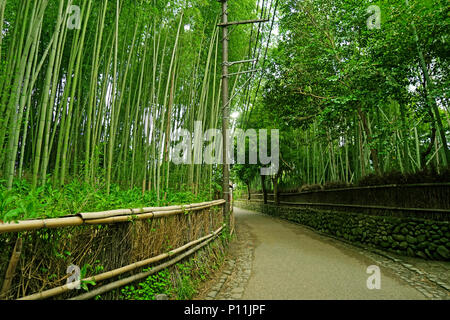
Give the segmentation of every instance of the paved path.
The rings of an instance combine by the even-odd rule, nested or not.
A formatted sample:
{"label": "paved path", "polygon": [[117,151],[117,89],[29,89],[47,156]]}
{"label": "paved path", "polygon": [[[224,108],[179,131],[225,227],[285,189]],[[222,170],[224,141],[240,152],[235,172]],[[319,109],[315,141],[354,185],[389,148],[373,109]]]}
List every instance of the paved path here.
{"label": "paved path", "polygon": [[254,254],[253,271],[242,299],[397,299],[424,299],[423,295],[381,270],[381,290],[369,290],[366,283],[370,274],[366,273],[367,268],[374,263],[353,250],[344,250],[333,245],[334,240],[317,236],[314,232],[299,225],[238,209],[236,213],[238,222],[248,224],[252,233],[256,239],[256,246]]}
{"label": "paved path", "polygon": [[[232,255],[226,264],[222,274],[216,280],[204,298],[209,299],[289,300],[328,299],[423,299],[432,298],[445,299],[450,297],[450,293],[444,289],[438,290],[433,287],[424,279],[414,279],[413,275],[405,273],[405,277],[398,273],[402,268],[401,264],[390,265],[379,256],[368,253],[364,250],[331,238],[320,235],[303,226],[279,219],[246,210],[235,208],[237,236],[231,248]],[[367,272],[367,267],[377,265],[381,272],[381,289],[367,289],[367,279],[372,275]],[[423,281],[423,285],[415,286],[409,280]]]}

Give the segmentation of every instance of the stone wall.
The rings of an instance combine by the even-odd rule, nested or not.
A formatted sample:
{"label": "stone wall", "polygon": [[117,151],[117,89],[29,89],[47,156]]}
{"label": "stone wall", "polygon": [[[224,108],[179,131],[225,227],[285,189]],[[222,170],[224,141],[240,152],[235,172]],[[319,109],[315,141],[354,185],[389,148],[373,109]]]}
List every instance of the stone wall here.
{"label": "stone wall", "polygon": [[291,221],[308,226],[318,231],[332,235],[355,243],[369,246],[403,255],[418,257],[425,259],[450,261],[450,223],[446,221],[438,221],[414,218],[386,216],[378,216],[353,213],[321,210],[288,206],[277,206],[270,204],[265,205],[261,202],[254,201],[236,200],[233,205],[245,209],[252,210]]}

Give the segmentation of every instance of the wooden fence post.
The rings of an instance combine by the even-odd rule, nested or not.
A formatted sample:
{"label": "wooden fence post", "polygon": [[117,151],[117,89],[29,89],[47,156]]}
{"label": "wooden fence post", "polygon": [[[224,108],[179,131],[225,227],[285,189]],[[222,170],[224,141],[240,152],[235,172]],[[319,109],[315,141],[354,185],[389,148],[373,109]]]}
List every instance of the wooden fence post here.
{"label": "wooden fence post", "polygon": [[5,277],[0,294],[0,299],[6,299],[9,290],[13,279],[15,274],[16,267],[18,263],[21,254],[22,248],[22,238],[19,236],[16,241],[10,261],[6,272]]}

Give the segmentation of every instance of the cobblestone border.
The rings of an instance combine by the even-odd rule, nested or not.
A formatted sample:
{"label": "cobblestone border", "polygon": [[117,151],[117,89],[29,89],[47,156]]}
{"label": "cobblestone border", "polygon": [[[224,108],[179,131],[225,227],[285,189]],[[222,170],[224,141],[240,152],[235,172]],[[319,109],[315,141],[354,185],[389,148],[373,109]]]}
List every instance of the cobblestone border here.
{"label": "cobblestone border", "polygon": [[206,292],[198,296],[197,299],[204,300],[241,300],[244,293],[246,286],[251,275],[252,269],[254,250],[255,247],[254,242],[247,225],[236,226],[235,233],[228,249],[228,254],[223,265],[222,269],[212,282]]}

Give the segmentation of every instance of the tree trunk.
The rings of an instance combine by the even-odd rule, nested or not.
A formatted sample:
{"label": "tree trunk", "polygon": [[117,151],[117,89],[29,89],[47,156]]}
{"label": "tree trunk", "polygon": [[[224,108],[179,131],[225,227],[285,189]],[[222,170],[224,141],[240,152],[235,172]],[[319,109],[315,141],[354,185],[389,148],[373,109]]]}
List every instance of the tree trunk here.
{"label": "tree trunk", "polygon": [[[426,157],[430,154],[435,143],[436,137],[436,129],[434,125],[434,123],[432,126],[430,139],[430,143],[428,147],[425,151],[421,153],[421,169],[424,169],[427,165]],[[438,155],[436,152],[436,157],[438,157]]]}
{"label": "tree trunk", "polygon": [[[442,121],[440,116],[439,109],[437,105],[434,97],[432,97],[432,92],[433,84],[429,74],[427,65],[422,51],[419,44],[419,39],[417,31],[413,20],[411,27],[413,32],[414,40],[416,44],[420,65],[424,78],[424,82],[425,90],[427,105],[429,109],[434,115],[435,125],[439,131],[439,133],[443,146],[446,163],[450,163],[450,150],[448,147],[447,141],[443,127]],[[409,1],[405,0],[406,6],[409,7]]]}
{"label": "tree trunk", "polygon": [[279,200],[278,183],[278,174],[276,174],[273,178],[272,176],[273,187],[274,197],[274,201],[275,205],[279,205]]}
{"label": "tree trunk", "polygon": [[377,174],[381,174],[381,170],[379,164],[378,154],[378,150],[373,146],[373,139],[371,136],[371,131],[368,123],[367,118],[360,105],[358,105],[357,109],[362,125],[363,128],[367,138],[367,143],[369,144],[371,157],[374,169]]}
{"label": "tree trunk", "polygon": [[267,204],[267,190],[265,184],[265,177],[267,177],[263,175],[259,176],[261,177],[261,181],[263,196],[264,204]]}

